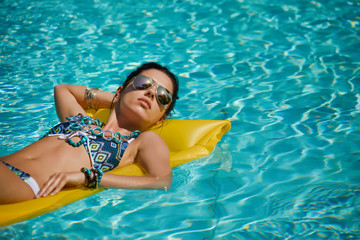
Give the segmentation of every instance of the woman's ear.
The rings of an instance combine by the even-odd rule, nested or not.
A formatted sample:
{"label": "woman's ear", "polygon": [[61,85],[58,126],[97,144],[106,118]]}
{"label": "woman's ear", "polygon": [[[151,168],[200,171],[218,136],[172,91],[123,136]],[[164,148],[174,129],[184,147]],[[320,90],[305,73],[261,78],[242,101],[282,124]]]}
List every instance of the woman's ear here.
{"label": "woman's ear", "polygon": [[[115,108],[117,102],[119,101],[121,97],[121,93],[123,88],[121,85],[117,90],[113,98],[111,103],[110,108],[111,109],[112,109],[114,105]],[[115,106],[114,104],[115,101]]]}
{"label": "woman's ear", "polygon": [[123,88],[123,86],[120,86],[117,90],[115,94],[116,99],[119,100],[120,99]]}
{"label": "woman's ear", "polygon": [[159,119],[161,120],[157,121],[155,125],[157,125],[161,123],[166,117],[166,114],[165,114]]}

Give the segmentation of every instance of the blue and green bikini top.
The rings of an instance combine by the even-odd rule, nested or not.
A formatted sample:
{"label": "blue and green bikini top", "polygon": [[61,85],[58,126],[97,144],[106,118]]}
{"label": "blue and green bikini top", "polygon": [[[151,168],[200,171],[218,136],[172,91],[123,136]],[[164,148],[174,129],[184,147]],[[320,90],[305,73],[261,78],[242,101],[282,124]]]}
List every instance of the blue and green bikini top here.
{"label": "blue and green bikini top", "polygon": [[[79,114],[66,118],[68,122],[63,122],[56,125],[52,128],[49,131],[44,137],[49,136],[59,136],[60,139],[63,139],[71,145],[77,147],[84,145],[86,150],[88,153],[93,166],[105,172],[116,168],[120,162],[126,149],[130,142],[134,140],[141,132],[137,130],[126,136],[124,136],[117,132],[115,134],[108,130],[104,131],[100,128],[104,125],[99,121],[85,115]],[[77,135],[80,139],[78,142],[74,142],[71,138]],[[92,127],[91,125],[94,125],[98,127]]]}

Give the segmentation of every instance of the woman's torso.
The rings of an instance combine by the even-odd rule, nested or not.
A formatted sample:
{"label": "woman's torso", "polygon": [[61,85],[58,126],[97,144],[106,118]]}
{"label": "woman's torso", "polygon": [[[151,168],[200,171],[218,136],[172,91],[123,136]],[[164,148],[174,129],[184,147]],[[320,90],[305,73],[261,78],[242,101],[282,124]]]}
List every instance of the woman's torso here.
{"label": "woman's torso", "polygon": [[[79,171],[83,167],[91,168],[92,164],[91,158],[100,164],[102,160],[108,161],[102,166],[105,171],[110,170],[116,167],[121,167],[133,163],[133,158],[129,157],[131,145],[127,147],[127,143],[118,143],[111,141],[106,141],[99,136],[93,139],[89,139],[89,143],[85,143],[86,147],[82,145],[75,147],[71,145],[63,139],[59,139],[59,136],[46,136],[19,151],[5,157],[5,161],[14,166],[31,175],[38,183],[41,187],[46,182],[51,175],[57,172],[64,172]],[[81,137],[75,136],[70,139],[74,142],[79,142]],[[87,149],[91,149],[92,157],[90,157]],[[50,129],[54,130],[58,125]],[[98,126],[90,125],[93,128]],[[126,154],[124,153],[126,148],[127,149]]]}
{"label": "woman's torso", "polygon": [[6,162],[19,169],[30,174],[37,181],[40,186],[53,174],[57,172],[65,172],[78,171],[82,167],[90,167],[89,157],[84,147],[80,147],[76,148],[71,146],[65,141],[54,136],[50,137],[45,137],[34,143],[10,155],[6,156]]}

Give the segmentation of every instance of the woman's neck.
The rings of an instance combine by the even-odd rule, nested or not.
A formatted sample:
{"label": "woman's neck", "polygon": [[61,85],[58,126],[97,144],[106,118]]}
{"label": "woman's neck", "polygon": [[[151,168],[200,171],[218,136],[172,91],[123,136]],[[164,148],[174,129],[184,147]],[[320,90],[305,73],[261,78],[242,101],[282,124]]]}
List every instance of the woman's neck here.
{"label": "woman's neck", "polygon": [[113,132],[118,132],[124,135],[127,135],[136,130],[140,130],[136,126],[130,123],[130,121],[126,121],[126,119],[120,117],[118,117],[122,115],[118,114],[116,108],[114,108],[111,112],[107,122],[103,128],[103,130],[109,130]]}

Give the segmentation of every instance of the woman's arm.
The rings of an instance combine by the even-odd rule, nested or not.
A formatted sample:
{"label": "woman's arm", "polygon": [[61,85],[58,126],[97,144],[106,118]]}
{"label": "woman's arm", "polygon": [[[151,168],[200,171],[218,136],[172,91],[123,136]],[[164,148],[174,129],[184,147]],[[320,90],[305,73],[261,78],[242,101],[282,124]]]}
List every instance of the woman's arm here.
{"label": "woman's arm", "polygon": [[[170,164],[169,150],[166,144],[159,135],[153,132],[146,132],[139,135],[137,143],[131,143],[138,145],[135,147],[137,154],[136,159],[146,170],[148,174],[147,176],[131,176],[117,175],[108,173],[104,173],[100,185],[101,187],[110,188],[142,189],[159,189],[166,190],[170,189],[172,181],[172,170]],[[50,195],[54,195],[60,191],[65,186],[73,186],[85,184],[85,177],[83,173],[79,171],[80,172],[70,172],[53,174],[41,189],[36,198],[43,197]]]}
{"label": "woman's arm", "polygon": [[[86,114],[84,110],[89,108],[85,99],[85,92],[86,88],[85,86],[60,84],[54,87],[54,95],[57,114],[60,120],[61,121],[65,121],[67,116],[75,115],[79,113]],[[100,90],[95,90],[97,95],[96,98],[99,97],[98,108],[110,108],[111,103],[114,97],[114,93],[107,92],[99,89]]]}
{"label": "woman's arm", "polygon": [[136,148],[137,153],[136,160],[146,171],[149,175],[140,177],[132,176],[123,176],[111,174],[104,174],[100,184],[100,186],[108,188],[120,188],[143,189],[161,189],[165,190],[170,189],[172,181],[172,169],[170,165],[170,154],[167,145],[159,135],[153,132],[144,132],[139,136]]}

